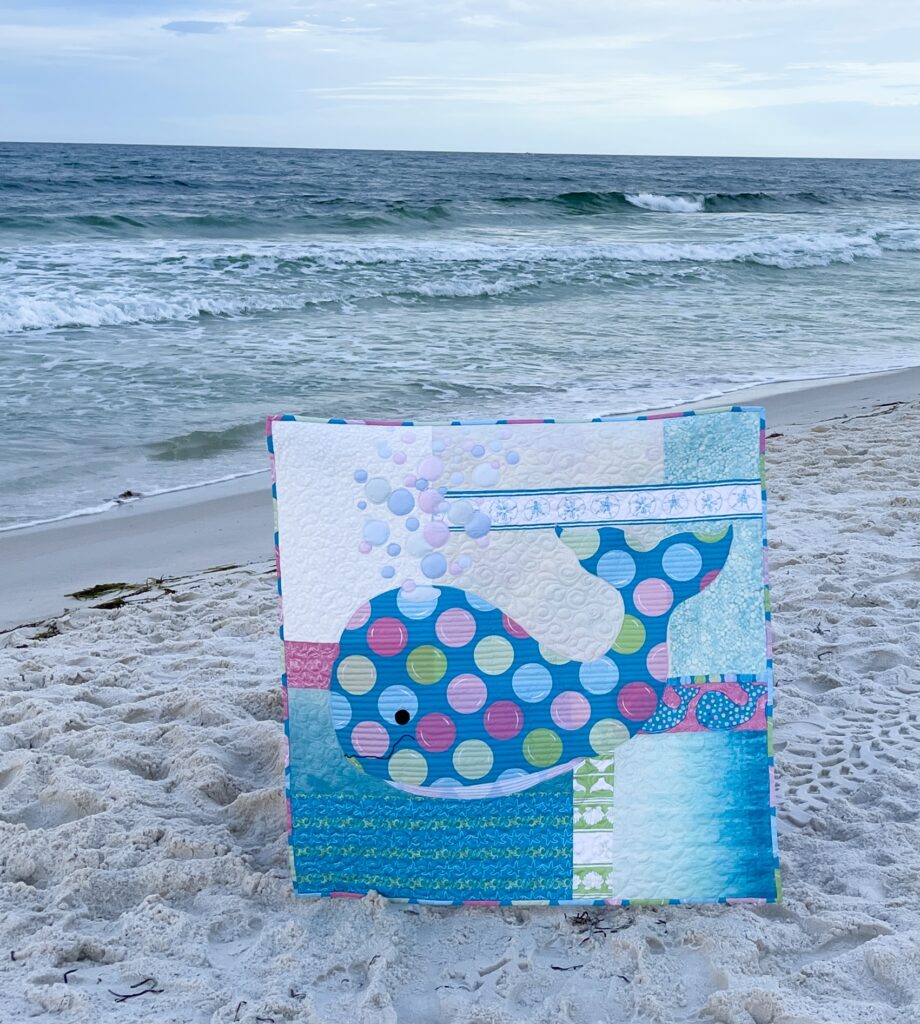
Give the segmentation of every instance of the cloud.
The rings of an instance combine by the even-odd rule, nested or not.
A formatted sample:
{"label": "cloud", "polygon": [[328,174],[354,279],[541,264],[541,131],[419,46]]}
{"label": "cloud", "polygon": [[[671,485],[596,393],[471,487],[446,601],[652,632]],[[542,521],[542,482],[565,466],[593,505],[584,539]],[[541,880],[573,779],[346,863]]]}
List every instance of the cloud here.
{"label": "cloud", "polygon": [[181,20],[179,21],[171,21],[162,25],[165,30],[180,34],[212,34],[225,31],[228,26],[228,22],[218,21],[196,20]]}
{"label": "cloud", "polygon": [[480,106],[536,107],[545,111],[577,108],[588,118],[603,110],[616,111],[618,117],[704,116],[722,112],[819,103],[859,103],[879,107],[920,105],[920,65],[904,62],[889,64],[852,63],[787,65],[770,72],[748,70],[732,63],[713,63],[685,71],[642,71],[624,70],[616,74],[588,75],[533,73],[506,73],[494,76],[393,76],[333,87],[313,87],[307,91],[328,101],[383,104],[446,104]]}
{"label": "cloud", "polygon": [[920,102],[920,79],[914,42],[920,7],[911,0],[729,0],[454,0],[0,0],[0,90],[17,99],[0,112],[0,137],[370,147],[662,152],[808,152],[832,155],[900,155],[916,151],[912,108]]}

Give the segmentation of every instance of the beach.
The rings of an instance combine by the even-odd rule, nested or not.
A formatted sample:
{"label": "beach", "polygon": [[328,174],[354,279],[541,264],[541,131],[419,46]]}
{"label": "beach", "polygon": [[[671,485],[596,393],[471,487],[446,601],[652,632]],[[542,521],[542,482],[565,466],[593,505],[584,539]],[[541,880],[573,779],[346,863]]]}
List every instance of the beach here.
{"label": "beach", "polygon": [[530,1022],[709,1021],[736,1024],[913,1024],[920,1013],[920,844],[918,583],[920,369],[744,390],[710,402],[766,407],[771,579],[776,641],[776,780],[784,901],[772,906],[679,906],[598,910],[398,906],[383,899],[298,901],[290,891],[283,789],[284,750],[270,496],[266,474],[124,503],[101,514],[0,533],[0,678],[0,1020],[198,1022]]}

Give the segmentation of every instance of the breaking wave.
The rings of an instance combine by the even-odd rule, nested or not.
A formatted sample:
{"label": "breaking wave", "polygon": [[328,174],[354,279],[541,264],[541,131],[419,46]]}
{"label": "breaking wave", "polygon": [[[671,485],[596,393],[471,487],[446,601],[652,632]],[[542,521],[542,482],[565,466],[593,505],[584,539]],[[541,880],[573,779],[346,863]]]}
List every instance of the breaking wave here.
{"label": "breaking wave", "polygon": [[[99,213],[86,213],[82,200],[79,209],[59,208],[46,212],[31,205],[0,215],[0,232],[33,237],[45,234],[69,237],[103,235],[112,239],[170,235],[206,237],[262,237],[287,234],[362,233],[390,230],[403,234],[417,230],[432,231],[470,224],[557,219],[561,217],[633,217],[654,214],[785,213],[815,210],[840,204],[852,205],[878,198],[870,195],[839,195],[809,191],[760,191],[659,193],[653,191],[585,190],[543,195],[508,195],[428,201],[321,198],[307,194],[282,194],[269,200],[203,211],[193,198],[169,211],[136,204]],[[916,197],[904,194],[902,201]]]}
{"label": "breaking wave", "polygon": [[[93,251],[96,281],[117,282],[97,290],[68,288],[66,296],[43,283],[32,294],[0,296],[0,331],[11,333],[40,329],[94,327],[243,316],[367,301],[411,302],[449,300],[482,300],[561,286],[591,288],[665,277],[678,284],[709,268],[750,267],[789,271],[851,263],[920,249],[920,229],[898,223],[863,232],[801,232],[752,236],[720,241],[585,242],[571,245],[462,242],[389,241],[377,243],[261,243],[243,247],[189,246],[186,251],[159,246]],[[165,272],[175,276],[187,293],[155,291]],[[130,290],[117,287],[122,278],[134,282]],[[4,269],[15,274],[15,255]]]}

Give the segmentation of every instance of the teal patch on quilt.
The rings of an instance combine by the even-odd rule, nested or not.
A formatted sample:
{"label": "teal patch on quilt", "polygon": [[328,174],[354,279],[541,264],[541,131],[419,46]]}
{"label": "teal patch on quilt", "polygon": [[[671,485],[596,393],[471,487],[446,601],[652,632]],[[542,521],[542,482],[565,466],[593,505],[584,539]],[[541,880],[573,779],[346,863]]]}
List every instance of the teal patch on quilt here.
{"label": "teal patch on quilt", "polygon": [[612,890],[621,898],[673,898],[676,893],[705,899],[772,896],[775,889],[769,798],[769,778],[762,768],[768,756],[764,732],[691,733],[641,739],[622,751],[617,763],[613,828],[619,842],[613,863]]}
{"label": "teal patch on quilt", "polygon": [[765,648],[763,638],[764,603],[762,526],[755,522],[735,523],[732,550],[717,580],[694,600],[683,604],[674,612],[669,627],[671,673],[676,676],[724,673],[762,674],[766,671]]}
{"label": "teal patch on quilt", "polygon": [[533,788],[501,798],[456,802],[448,811],[436,801],[410,797],[391,788],[369,800],[356,795],[291,791],[292,843],[295,868],[295,889],[301,894],[329,895],[337,891],[364,892],[373,889],[385,896],[452,902],[468,900],[563,900],[571,894],[572,787],[569,778],[558,777]]}
{"label": "teal patch on quilt", "polygon": [[778,868],[771,783],[769,605],[763,572],[764,519],[759,411],[735,410],[674,418],[636,417],[582,423],[498,422],[434,425],[272,419],[268,427],[276,498],[279,592],[282,596],[289,830],[295,892],[302,895],[359,896],[373,890],[393,899],[453,903],[686,901],[777,898]]}
{"label": "teal patch on quilt", "polygon": [[715,414],[667,419],[664,423],[665,457],[665,481],[674,483],[703,480],[723,480],[760,478],[758,446],[761,422],[760,409],[723,415]]}

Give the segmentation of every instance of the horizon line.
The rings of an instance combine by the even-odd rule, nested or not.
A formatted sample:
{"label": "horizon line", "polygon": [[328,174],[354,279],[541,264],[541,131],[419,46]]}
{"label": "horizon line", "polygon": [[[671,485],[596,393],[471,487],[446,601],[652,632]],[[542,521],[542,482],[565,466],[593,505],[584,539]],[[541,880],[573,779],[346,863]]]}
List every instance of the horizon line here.
{"label": "horizon line", "polygon": [[0,145],[65,146],[100,146],[148,148],[287,150],[310,152],[397,153],[428,155],[515,156],[550,157],[571,156],[575,157],[632,158],[759,160],[795,160],[920,162],[920,152],[915,156],[827,156],[805,155],[763,155],[716,153],[663,153],[515,150],[442,149],[336,146],[277,145],[213,143],[115,142],[54,140],[0,139]]}

